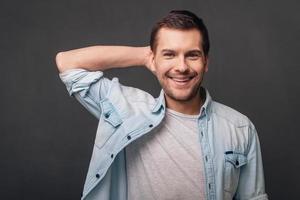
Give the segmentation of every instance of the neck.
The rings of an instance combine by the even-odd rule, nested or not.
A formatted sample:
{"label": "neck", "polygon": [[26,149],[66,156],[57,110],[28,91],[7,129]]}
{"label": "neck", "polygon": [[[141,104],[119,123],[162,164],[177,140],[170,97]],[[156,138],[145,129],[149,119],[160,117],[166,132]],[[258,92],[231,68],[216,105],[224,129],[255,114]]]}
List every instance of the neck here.
{"label": "neck", "polygon": [[171,109],[184,114],[193,115],[198,115],[200,111],[200,109],[204,102],[203,101],[201,97],[200,92],[199,91],[198,93],[195,97],[190,100],[186,101],[181,101],[175,100],[165,95],[166,102],[166,106]]}

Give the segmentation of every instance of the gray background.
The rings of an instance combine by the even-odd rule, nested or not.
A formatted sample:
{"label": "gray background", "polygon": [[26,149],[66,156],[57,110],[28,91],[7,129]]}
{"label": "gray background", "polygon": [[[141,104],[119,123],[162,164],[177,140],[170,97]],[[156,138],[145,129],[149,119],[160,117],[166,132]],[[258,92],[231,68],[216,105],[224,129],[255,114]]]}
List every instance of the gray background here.
{"label": "gray background", "polygon": [[[259,134],[264,162],[267,192],[271,199],[300,199],[299,186],[299,124],[299,78],[299,44],[300,24],[299,1],[250,0],[202,1],[108,1],[66,0],[54,1],[29,0],[25,1],[1,1],[0,12],[1,37],[0,46],[1,85],[0,152],[0,199],[79,199],[83,186],[90,158],[97,125],[97,120],[90,114],[74,99],[68,96],[67,92],[58,75],[54,60],[55,54],[59,51],[99,44],[144,46],[148,44],[150,30],[154,22],[172,9],[189,9],[203,18],[209,30],[211,41],[211,47],[209,71],[204,84],[209,90],[214,99],[232,107],[247,115],[255,124]],[[113,70],[106,73],[108,77],[118,76],[122,84],[139,87],[157,96],[160,89],[155,77],[143,67],[121,70]]]}

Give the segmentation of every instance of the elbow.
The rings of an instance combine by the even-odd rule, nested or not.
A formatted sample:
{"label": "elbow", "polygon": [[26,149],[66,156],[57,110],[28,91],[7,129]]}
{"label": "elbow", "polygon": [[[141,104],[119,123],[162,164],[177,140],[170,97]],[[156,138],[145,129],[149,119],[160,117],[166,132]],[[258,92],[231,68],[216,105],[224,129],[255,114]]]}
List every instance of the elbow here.
{"label": "elbow", "polygon": [[65,63],[64,65],[65,61],[65,57],[64,52],[59,52],[58,54],[57,52],[55,59],[56,65],[60,73],[61,73],[66,70]]}
{"label": "elbow", "polygon": [[76,68],[79,66],[78,61],[77,63],[76,55],[74,55],[74,53],[67,51],[63,52],[61,52],[57,53],[55,59],[56,65],[60,73],[61,73],[69,69]]}

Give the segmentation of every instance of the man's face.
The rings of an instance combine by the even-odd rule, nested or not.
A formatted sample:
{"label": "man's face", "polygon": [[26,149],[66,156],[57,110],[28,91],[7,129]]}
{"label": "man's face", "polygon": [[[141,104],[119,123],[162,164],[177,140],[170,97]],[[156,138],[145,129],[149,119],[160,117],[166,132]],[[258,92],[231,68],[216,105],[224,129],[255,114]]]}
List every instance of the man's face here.
{"label": "man's face", "polygon": [[184,102],[189,101],[196,97],[205,72],[208,70],[207,65],[207,57],[204,56],[202,45],[202,37],[197,29],[185,30],[180,30],[165,28],[161,28],[158,33],[156,50],[152,58],[152,68],[165,92],[167,100],[171,98],[172,100]]}

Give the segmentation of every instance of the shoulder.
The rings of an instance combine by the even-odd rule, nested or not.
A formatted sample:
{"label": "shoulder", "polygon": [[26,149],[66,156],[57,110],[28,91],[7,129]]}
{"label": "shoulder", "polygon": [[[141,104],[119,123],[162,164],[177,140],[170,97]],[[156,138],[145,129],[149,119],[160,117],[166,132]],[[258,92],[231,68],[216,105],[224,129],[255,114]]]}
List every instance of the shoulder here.
{"label": "shoulder", "polygon": [[150,106],[153,106],[156,102],[156,98],[155,98],[149,93],[148,92],[141,89],[129,86],[122,86],[123,93],[124,95],[127,99],[129,101],[136,104],[146,104]]}
{"label": "shoulder", "polygon": [[252,123],[249,118],[245,115],[234,109],[221,103],[214,101],[212,101],[211,110],[211,114],[215,117],[223,120],[231,124],[237,128],[242,127],[247,127],[252,128],[254,127]]}
{"label": "shoulder", "polygon": [[110,99],[108,100],[121,111],[123,111],[128,114],[133,112],[137,112],[139,110],[150,110],[154,106],[156,102],[156,98],[155,98],[149,93],[148,92],[138,88],[124,85],[119,82],[118,78],[114,77],[112,80],[111,88],[110,86],[106,99]]}

